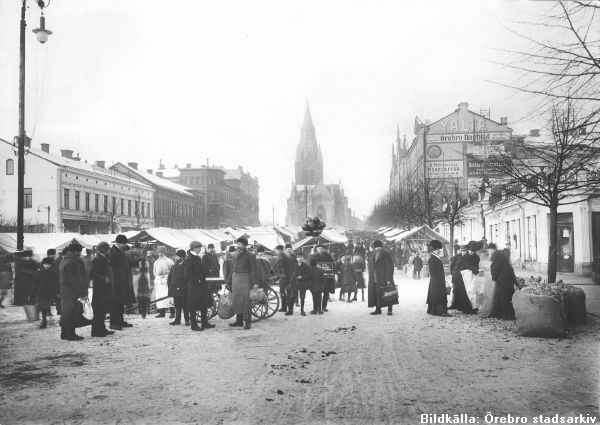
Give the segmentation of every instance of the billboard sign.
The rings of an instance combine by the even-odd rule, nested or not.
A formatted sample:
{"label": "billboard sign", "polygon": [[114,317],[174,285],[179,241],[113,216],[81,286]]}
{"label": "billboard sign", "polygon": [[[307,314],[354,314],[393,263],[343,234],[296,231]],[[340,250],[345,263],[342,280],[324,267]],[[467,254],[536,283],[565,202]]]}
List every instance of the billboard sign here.
{"label": "billboard sign", "polygon": [[504,173],[503,173],[498,169],[504,166],[505,162],[501,160],[493,159],[482,161],[475,159],[470,158],[467,162],[467,176],[470,178],[478,178],[485,177],[496,178],[500,178],[504,177]]}
{"label": "billboard sign", "polygon": [[427,161],[434,160],[463,160],[463,147],[462,143],[450,143],[438,144],[428,143],[426,150]]}
{"label": "billboard sign", "polygon": [[464,176],[463,160],[456,161],[455,159],[450,161],[427,161],[427,173],[428,177],[433,178],[439,179],[448,178],[460,178]]}
{"label": "billboard sign", "polygon": [[454,134],[450,133],[444,134],[428,134],[426,138],[427,142],[448,143],[455,142],[477,142],[506,140],[510,139],[510,132],[486,132],[474,133],[470,133],[458,133]]}

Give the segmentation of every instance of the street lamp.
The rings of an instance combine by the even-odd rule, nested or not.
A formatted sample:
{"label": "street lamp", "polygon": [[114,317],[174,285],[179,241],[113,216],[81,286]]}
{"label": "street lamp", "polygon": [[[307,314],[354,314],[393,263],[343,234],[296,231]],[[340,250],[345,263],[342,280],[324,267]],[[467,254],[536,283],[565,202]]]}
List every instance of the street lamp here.
{"label": "street lamp", "polygon": [[39,204],[38,207],[37,212],[39,213],[41,212],[40,209],[41,208],[47,209],[47,233],[50,233],[50,206],[47,206],[43,204]]}
{"label": "street lamp", "polygon": [[[20,52],[19,75],[19,134],[15,139],[18,161],[18,181],[17,224],[17,250],[23,250],[24,240],[24,182],[25,162],[26,148],[29,149],[31,139],[26,136],[25,129],[25,34],[26,24],[25,17],[27,0],[22,0],[20,27]],[[45,28],[45,19],[43,15],[43,9],[49,5],[50,1],[46,4],[43,0],[36,2],[42,11],[42,15],[40,19],[40,27],[34,30],[40,43],[45,43],[52,32]]]}

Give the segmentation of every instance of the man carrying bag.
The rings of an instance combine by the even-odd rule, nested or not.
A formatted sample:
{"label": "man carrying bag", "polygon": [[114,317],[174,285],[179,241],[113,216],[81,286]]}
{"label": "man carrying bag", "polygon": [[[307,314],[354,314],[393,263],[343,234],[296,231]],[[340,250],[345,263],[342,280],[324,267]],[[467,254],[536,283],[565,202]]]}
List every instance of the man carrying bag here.
{"label": "man carrying bag", "polygon": [[370,263],[369,272],[368,301],[368,306],[377,308],[370,315],[379,315],[382,313],[381,308],[387,306],[388,310],[387,314],[392,316],[392,306],[398,304],[398,293],[393,280],[394,267],[392,255],[384,250],[381,240],[376,240],[373,246],[374,248],[373,259]]}

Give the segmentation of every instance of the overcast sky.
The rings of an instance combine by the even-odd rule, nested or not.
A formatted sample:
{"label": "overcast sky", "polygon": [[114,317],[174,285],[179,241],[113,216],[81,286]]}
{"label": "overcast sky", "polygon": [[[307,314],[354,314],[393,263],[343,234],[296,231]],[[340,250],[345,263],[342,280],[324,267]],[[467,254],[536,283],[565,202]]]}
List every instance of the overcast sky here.
{"label": "overcast sky", "polygon": [[[526,113],[528,104],[511,92],[485,81],[511,77],[485,59],[497,57],[492,48],[520,46],[505,27],[548,9],[548,3],[515,1],[258,1],[138,0],[116,1],[54,0],[46,10],[46,27],[55,32],[44,46],[37,43],[30,30],[38,26],[39,8],[30,0],[27,18],[27,131],[36,147],[46,141],[54,152],[71,148],[86,160],[135,161],[143,168],[156,167],[160,158],[167,166],[206,163],[206,159],[229,168],[241,165],[260,179],[261,220],[270,222],[273,204],[277,221],[283,224],[293,175],[294,155],[308,98],[319,141],[323,149],[325,182],[343,183],[351,207],[359,217],[368,214],[373,204],[387,190],[396,125],[411,141],[415,115],[432,121],[452,112],[461,101],[467,101],[473,111],[490,108],[493,119],[508,115],[509,125]],[[18,133],[18,44],[20,0],[0,0],[0,137],[10,140]]]}

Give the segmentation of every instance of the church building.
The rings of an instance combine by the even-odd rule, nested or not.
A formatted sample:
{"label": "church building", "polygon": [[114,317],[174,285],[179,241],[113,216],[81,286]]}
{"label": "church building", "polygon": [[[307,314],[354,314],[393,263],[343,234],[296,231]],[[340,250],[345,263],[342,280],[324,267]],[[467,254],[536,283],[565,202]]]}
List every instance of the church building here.
{"label": "church building", "polygon": [[303,224],[307,216],[317,216],[329,226],[336,225],[348,227],[351,223],[351,212],[348,206],[348,200],[341,184],[323,184],[323,155],[317,140],[309,106],[307,105],[304,120],[301,130],[300,142],[297,147],[295,162],[295,179],[292,183],[291,194],[287,202],[287,208],[286,225],[298,225]]}

